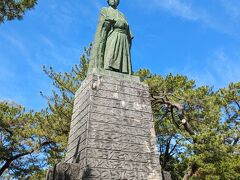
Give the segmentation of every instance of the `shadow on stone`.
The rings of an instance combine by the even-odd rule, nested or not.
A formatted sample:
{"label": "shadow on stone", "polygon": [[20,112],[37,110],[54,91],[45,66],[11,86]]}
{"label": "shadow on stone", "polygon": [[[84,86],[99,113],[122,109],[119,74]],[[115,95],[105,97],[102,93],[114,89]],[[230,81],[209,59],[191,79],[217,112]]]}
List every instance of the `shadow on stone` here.
{"label": "shadow on stone", "polygon": [[89,178],[90,178],[92,171],[90,167],[89,166],[88,164],[86,168],[84,171],[83,175],[82,176],[83,180],[85,179],[85,180]]}
{"label": "shadow on stone", "polygon": [[79,153],[80,147],[81,138],[80,136],[78,142],[73,158],[73,163],[79,163],[80,161],[80,151]]}
{"label": "shadow on stone", "polygon": [[162,171],[162,176],[163,180],[172,180],[172,178],[170,172],[166,171]]}
{"label": "shadow on stone", "polygon": [[48,170],[47,176],[46,179],[49,180],[80,180],[80,176],[79,175],[80,171],[80,167],[79,164],[62,163],[58,163],[53,169]]}

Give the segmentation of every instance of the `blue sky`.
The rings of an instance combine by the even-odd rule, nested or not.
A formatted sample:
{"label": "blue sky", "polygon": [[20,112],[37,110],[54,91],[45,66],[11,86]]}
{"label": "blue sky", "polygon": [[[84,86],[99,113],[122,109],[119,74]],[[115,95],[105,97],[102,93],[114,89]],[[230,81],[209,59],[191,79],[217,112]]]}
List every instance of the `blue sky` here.
{"label": "blue sky", "polygon": [[[198,85],[211,85],[217,88],[226,86],[230,82],[236,82],[240,80],[240,1],[236,0],[122,0],[119,9],[126,15],[135,37],[133,42],[132,53],[132,60],[134,71],[142,67],[149,68],[152,72],[160,74],[164,76],[169,73],[179,73],[188,76],[196,81]],[[42,65],[53,66],[56,71],[69,71],[73,65],[79,62],[79,58],[84,48],[93,40],[99,12],[102,7],[107,5],[106,0],[39,0],[38,4],[35,9],[26,13],[24,20],[7,22],[0,24],[0,99],[14,101],[27,107],[37,110],[43,108],[46,104],[45,100],[41,97],[39,92],[42,91],[46,94],[51,94],[51,81],[46,77],[42,71]]]}

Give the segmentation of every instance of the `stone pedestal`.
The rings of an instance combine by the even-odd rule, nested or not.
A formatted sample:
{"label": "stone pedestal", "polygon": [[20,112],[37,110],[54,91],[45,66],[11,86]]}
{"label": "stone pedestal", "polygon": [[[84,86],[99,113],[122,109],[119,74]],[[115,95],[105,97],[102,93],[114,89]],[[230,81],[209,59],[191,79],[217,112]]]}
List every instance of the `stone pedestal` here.
{"label": "stone pedestal", "polygon": [[57,165],[47,179],[51,179],[54,175],[62,173],[61,177],[67,179],[73,179],[110,180],[115,179],[138,180],[161,180],[161,168],[159,164],[159,156],[157,152],[157,147],[154,129],[148,86],[140,82],[137,77],[122,74],[108,71],[100,71],[96,70],[85,79],[80,88],[76,93],[75,98],[71,126],[68,143],[68,148],[64,163]]}

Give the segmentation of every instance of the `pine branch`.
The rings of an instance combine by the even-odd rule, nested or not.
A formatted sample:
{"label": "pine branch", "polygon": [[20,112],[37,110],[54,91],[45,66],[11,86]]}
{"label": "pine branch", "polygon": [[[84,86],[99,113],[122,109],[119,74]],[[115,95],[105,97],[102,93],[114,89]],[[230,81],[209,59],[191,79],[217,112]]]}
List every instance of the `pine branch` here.
{"label": "pine branch", "polygon": [[235,100],[236,106],[237,104],[239,111],[240,109],[240,104],[236,101]]}
{"label": "pine branch", "polygon": [[29,155],[33,153],[38,151],[45,146],[49,145],[50,144],[54,142],[52,141],[46,141],[42,143],[41,143],[39,147],[38,148],[34,148],[31,150],[24,152],[18,154],[9,158],[7,158],[4,164],[0,169],[0,176],[4,173],[6,169],[8,169],[13,162],[14,161],[18,159],[27,155]]}
{"label": "pine branch", "polygon": [[187,119],[184,119],[184,108],[181,104],[177,103],[174,103],[168,100],[167,97],[168,96],[153,96],[153,100],[155,105],[159,104],[163,104],[168,106],[169,107],[170,107],[171,116],[173,121],[178,128],[180,129],[180,127],[174,116],[174,112],[173,109],[178,109],[176,110],[180,112],[180,114],[178,115],[181,120],[182,124],[187,132],[191,135],[195,135],[195,133],[192,128],[190,124],[185,120]]}
{"label": "pine branch", "polygon": [[0,126],[0,128],[7,132],[8,133],[12,136],[13,134],[14,133],[10,130],[2,126]]}

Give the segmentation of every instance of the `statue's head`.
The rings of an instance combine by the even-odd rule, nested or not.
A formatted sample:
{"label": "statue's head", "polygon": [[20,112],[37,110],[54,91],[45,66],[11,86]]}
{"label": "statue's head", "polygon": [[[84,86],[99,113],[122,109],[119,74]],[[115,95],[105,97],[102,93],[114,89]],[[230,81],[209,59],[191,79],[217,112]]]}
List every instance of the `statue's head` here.
{"label": "statue's head", "polygon": [[120,0],[107,0],[107,1],[109,5],[110,6],[114,8],[117,8],[118,4],[119,6]]}

